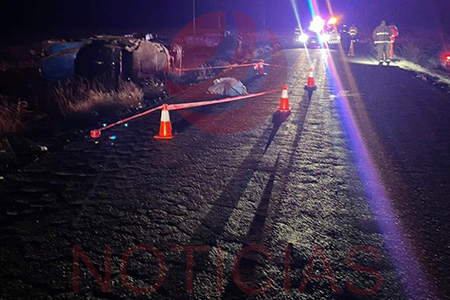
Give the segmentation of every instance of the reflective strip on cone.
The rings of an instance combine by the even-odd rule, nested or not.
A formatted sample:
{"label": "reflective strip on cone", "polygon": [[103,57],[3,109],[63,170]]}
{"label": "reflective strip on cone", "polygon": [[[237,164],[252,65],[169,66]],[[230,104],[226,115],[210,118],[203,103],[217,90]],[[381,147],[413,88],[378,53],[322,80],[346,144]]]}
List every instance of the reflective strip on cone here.
{"label": "reflective strip on cone", "polygon": [[168,112],[167,108],[166,106],[164,110],[164,107],[161,113],[161,122],[170,122],[170,118],[169,111]]}
{"label": "reflective strip on cone", "polygon": [[317,87],[315,85],[313,74],[313,68],[310,68],[310,71],[309,76],[307,80],[307,85],[306,83],[305,89],[310,90],[315,90]]}

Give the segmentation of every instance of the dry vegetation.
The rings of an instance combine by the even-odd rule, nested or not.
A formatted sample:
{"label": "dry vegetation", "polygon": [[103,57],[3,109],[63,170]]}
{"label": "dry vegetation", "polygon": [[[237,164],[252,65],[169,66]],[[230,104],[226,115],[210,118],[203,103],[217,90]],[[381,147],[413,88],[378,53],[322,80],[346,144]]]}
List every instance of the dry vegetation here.
{"label": "dry vegetation", "polygon": [[445,37],[441,35],[437,35],[431,32],[426,32],[411,35],[400,36],[395,43],[396,54],[407,61],[414,63],[431,70],[436,69],[440,69],[444,67],[443,55],[450,50],[448,43],[450,37]]}
{"label": "dry vegetation", "polygon": [[10,62],[2,60],[0,62],[0,71],[4,72],[7,71],[16,71],[26,69],[37,69],[39,66],[38,62],[32,60],[24,61]]}
{"label": "dry vegetation", "polygon": [[[444,34],[436,35],[426,31],[416,35],[405,35],[395,41],[395,53],[401,60],[396,64],[401,68],[416,72],[417,76],[423,80],[431,83],[443,91],[450,93],[450,66],[445,64],[445,54],[450,52],[449,42],[450,40],[450,36],[445,36]],[[427,35],[426,39],[422,38]]]}
{"label": "dry vegetation", "polygon": [[23,101],[19,101],[16,103],[8,103],[7,99],[0,96],[0,137],[14,132],[23,127],[25,118],[27,113],[27,103]]}
{"label": "dry vegetation", "polygon": [[138,105],[143,100],[144,94],[142,90],[132,82],[124,81],[120,81],[116,89],[112,89],[101,81],[89,82],[84,80],[76,83],[69,83],[64,85],[60,84],[54,90],[52,98],[58,105],[62,114],[65,115],[72,113],[89,113],[99,108],[109,106],[131,106]]}

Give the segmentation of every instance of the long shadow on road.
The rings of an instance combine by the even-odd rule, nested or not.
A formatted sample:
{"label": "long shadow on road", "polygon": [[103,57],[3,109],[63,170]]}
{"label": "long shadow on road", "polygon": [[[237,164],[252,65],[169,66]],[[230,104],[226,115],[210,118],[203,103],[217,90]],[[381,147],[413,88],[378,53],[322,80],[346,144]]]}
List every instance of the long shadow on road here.
{"label": "long shadow on road", "polygon": [[298,147],[303,133],[304,126],[306,119],[306,118],[310,105],[313,94],[313,92],[309,91],[304,94],[299,110],[298,115],[294,122],[298,125],[298,127],[296,135],[293,142],[292,148],[293,152],[290,158],[289,163],[289,170],[291,166],[292,166],[294,157],[294,153]]}
{"label": "long shadow on road", "polygon": [[[227,186],[223,189],[222,193],[214,203],[208,214],[204,219],[203,224],[208,230],[204,231],[197,231],[194,239],[208,245],[216,245],[217,238],[221,236],[228,221],[239,200],[242,196],[256,169],[264,155],[265,151],[261,145],[268,138],[263,134],[255,144],[248,155],[239,167],[234,177]],[[304,126],[311,99],[312,98],[306,92],[299,110],[298,116],[295,121],[298,125],[298,129],[292,146],[293,152],[297,149],[301,139]],[[293,155],[291,155],[288,168],[288,172],[293,164]]]}
{"label": "long shadow on road", "polygon": [[216,245],[217,239],[221,236],[228,221],[239,200],[242,196],[247,186],[254,174],[264,154],[264,147],[262,146],[267,139],[266,134],[262,134],[260,138],[255,143],[250,152],[239,167],[234,177],[224,189],[218,199],[212,203],[212,207],[208,214],[204,219],[203,224],[208,230],[196,230],[193,239],[202,243],[203,244]]}
{"label": "long shadow on road", "polygon": [[[264,227],[267,216],[268,207],[270,202],[275,176],[279,168],[279,161],[280,155],[278,155],[275,165],[271,173],[271,176],[265,188],[261,201],[246,238],[243,244],[243,247],[248,246],[250,243],[254,245],[259,244],[264,240]],[[311,92],[306,92],[303,97],[299,110],[298,116],[294,121],[298,126],[298,130],[293,142],[292,151],[287,167],[284,174],[282,174],[285,179],[288,176],[294,161],[294,153],[299,146],[303,131],[306,118],[309,108],[311,102],[312,94]],[[263,254],[257,253],[249,253],[249,257],[244,256],[239,266],[240,271],[245,269],[245,273],[251,277],[249,278],[257,278],[257,267],[260,262],[264,260]],[[224,299],[241,298],[243,297],[236,298],[236,295],[242,295],[241,291],[233,280],[230,280],[224,289]],[[274,129],[276,128],[275,122]]]}
{"label": "long shadow on road", "polygon": [[[219,197],[213,204],[213,206],[202,223],[209,230],[203,231],[196,231],[194,239],[204,244],[212,245],[216,245],[217,239],[221,236],[226,225],[239,200],[242,196],[255,171],[266,151],[268,146],[273,139],[280,125],[286,119],[278,114],[274,114],[274,126],[265,148],[260,145],[268,138],[263,134],[255,144],[248,155],[239,167],[237,172],[234,177],[227,186],[223,189],[222,193]],[[293,147],[294,151],[298,147],[302,134],[306,117],[310,103],[312,94],[305,93],[300,108],[298,117],[295,122],[299,125],[296,136],[294,140]],[[291,157],[289,168],[292,164],[292,159]]]}
{"label": "long shadow on road", "polygon": [[278,170],[279,161],[280,155],[278,154],[275,165],[272,171],[268,182],[263,193],[262,198],[256,212],[245,241],[246,244],[258,244],[262,241],[263,235],[263,231],[265,224],[273,188],[276,174]]}
{"label": "long shadow on road", "polygon": [[266,153],[272,142],[282,123],[284,123],[286,121],[290,114],[290,110],[289,112],[282,112],[278,111],[273,114],[272,124],[273,122],[273,128],[265,148],[264,153]]}

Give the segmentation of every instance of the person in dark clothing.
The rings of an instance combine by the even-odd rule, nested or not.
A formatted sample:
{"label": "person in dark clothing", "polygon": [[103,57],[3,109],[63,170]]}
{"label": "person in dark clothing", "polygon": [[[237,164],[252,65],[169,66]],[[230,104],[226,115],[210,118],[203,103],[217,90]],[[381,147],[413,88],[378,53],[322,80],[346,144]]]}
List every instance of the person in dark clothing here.
{"label": "person in dark clothing", "polygon": [[376,46],[379,60],[379,65],[382,65],[385,61],[388,66],[390,63],[390,48],[391,40],[390,38],[393,34],[392,30],[387,26],[386,27],[386,23],[383,19],[378,27],[377,26],[373,32],[373,37],[375,45]]}

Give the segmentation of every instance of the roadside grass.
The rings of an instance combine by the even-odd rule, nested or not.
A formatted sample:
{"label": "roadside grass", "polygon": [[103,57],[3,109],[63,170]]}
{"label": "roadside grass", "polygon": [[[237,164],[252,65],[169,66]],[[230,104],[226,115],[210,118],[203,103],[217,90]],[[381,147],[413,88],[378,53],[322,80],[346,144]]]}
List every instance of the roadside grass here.
{"label": "roadside grass", "polygon": [[[446,41],[450,39],[441,36],[437,37],[430,32],[426,32],[413,36],[407,35],[397,39],[394,46],[395,55],[402,59],[396,64],[401,68],[415,72],[423,79],[440,85],[447,86],[446,90],[450,89],[450,68],[446,68],[444,59],[444,54],[449,52],[450,48]],[[418,37],[426,36],[429,38],[418,38]]]}
{"label": "roadside grass", "polygon": [[5,136],[14,132],[15,132],[24,127],[25,123],[25,118],[27,114],[27,102],[23,101],[19,101],[16,103],[9,103],[8,100],[0,96],[0,136]]}
{"label": "roadside grass", "polygon": [[26,69],[38,69],[40,64],[36,61],[31,60],[21,61],[10,61],[0,60],[0,70],[1,72],[10,71],[14,71]]}
{"label": "roadside grass", "polygon": [[74,113],[88,114],[100,108],[119,106],[139,106],[144,97],[144,94],[141,88],[132,82],[126,81],[120,81],[117,88],[112,88],[107,84],[99,80],[91,82],[85,80],[81,80],[78,82],[69,82],[66,84],[60,84],[54,88],[51,96],[52,100],[56,102],[62,115],[66,115]]}
{"label": "roadside grass", "polygon": [[427,69],[445,69],[444,53],[450,53],[450,34],[443,32],[438,33],[435,31],[423,29],[421,30],[417,30],[413,33],[400,34],[395,43],[395,52],[401,57],[406,60],[421,66]]}

